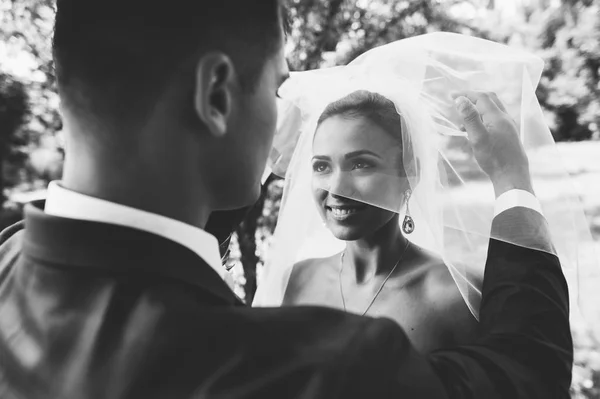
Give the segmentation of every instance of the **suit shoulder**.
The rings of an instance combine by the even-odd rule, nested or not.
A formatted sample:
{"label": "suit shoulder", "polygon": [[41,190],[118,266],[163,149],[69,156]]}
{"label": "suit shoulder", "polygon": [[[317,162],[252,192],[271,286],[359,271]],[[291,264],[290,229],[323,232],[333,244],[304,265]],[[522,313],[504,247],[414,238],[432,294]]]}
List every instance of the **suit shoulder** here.
{"label": "suit shoulder", "polygon": [[278,342],[283,335],[287,340],[281,341],[282,345],[294,345],[298,342],[313,348],[323,346],[340,353],[346,353],[367,346],[379,347],[397,339],[403,342],[408,339],[402,329],[394,321],[383,318],[371,318],[347,313],[341,310],[318,306],[292,306],[279,308],[257,308],[242,310],[245,319],[255,326],[257,333],[262,335],[254,337],[261,340],[268,338],[263,335],[268,331],[267,335],[272,335],[273,340],[265,339],[268,342]]}
{"label": "suit shoulder", "polygon": [[[299,307],[237,309],[230,319],[229,330],[225,333],[229,347],[234,341],[239,362],[231,374],[242,369],[246,378],[265,384],[266,397],[308,397],[331,398],[356,397],[385,397],[397,369],[397,363],[409,344],[401,329],[392,321],[363,317],[328,308],[297,306]],[[318,395],[298,394],[318,382]],[[289,387],[292,391],[275,395],[277,387]],[[245,331],[241,337],[238,331]]]}

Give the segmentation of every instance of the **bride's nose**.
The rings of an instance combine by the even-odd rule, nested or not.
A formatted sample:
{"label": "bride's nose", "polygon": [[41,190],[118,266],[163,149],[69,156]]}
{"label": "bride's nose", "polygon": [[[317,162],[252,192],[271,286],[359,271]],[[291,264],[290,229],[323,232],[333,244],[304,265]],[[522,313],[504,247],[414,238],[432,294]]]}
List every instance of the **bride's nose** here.
{"label": "bride's nose", "polygon": [[342,171],[337,171],[332,174],[329,180],[329,186],[327,191],[335,198],[339,198],[344,197],[350,198],[350,195],[355,191],[353,181],[349,173],[346,173]]}

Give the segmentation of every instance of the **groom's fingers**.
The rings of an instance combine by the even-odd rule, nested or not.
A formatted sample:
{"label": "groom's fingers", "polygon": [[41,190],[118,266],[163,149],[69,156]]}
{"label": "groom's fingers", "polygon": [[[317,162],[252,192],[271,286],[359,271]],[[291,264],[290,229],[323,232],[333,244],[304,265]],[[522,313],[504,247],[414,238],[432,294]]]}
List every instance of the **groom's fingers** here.
{"label": "groom's fingers", "polygon": [[463,120],[465,129],[470,141],[474,144],[476,144],[487,138],[488,132],[485,126],[480,113],[477,108],[467,96],[458,96],[455,100],[456,108]]}
{"label": "groom's fingers", "polygon": [[489,94],[492,100],[501,111],[508,114],[508,112],[503,104],[495,92],[491,92],[487,93]]}
{"label": "groom's fingers", "polygon": [[464,91],[462,92],[453,93],[453,97],[456,98],[459,96],[463,96],[467,98],[474,104],[481,115],[507,113],[503,106],[498,99],[498,103],[495,101],[494,96],[497,98],[493,93],[474,91]]}

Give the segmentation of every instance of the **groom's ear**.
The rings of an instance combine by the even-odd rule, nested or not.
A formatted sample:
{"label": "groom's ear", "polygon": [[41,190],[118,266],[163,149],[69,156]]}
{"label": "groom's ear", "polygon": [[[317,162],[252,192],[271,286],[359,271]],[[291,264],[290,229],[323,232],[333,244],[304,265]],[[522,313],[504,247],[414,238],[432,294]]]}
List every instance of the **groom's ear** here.
{"label": "groom's ear", "polygon": [[203,55],[199,60],[196,71],[196,84],[194,96],[194,107],[198,116],[205,124],[212,135],[216,137],[221,137],[226,134],[228,121],[232,112],[233,96],[236,90],[236,72],[233,64],[230,58],[225,54],[218,52],[212,52]]}

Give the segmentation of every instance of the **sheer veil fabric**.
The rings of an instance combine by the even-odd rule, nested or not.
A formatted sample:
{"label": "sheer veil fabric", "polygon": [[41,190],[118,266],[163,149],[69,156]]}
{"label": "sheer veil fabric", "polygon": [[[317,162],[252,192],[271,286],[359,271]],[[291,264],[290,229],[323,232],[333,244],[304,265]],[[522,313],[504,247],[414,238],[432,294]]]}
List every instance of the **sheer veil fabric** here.
{"label": "sheer veil fabric", "polygon": [[[559,255],[569,286],[572,309],[594,319],[600,312],[600,305],[591,300],[600,272],[599,262],[582,206],[548,128],[535,93],[543,68],[542,60],[531,54],[490,41],[451,33],[432,33],[391,43],[368,51],[346,66],[296,73],[281,87],[278,129],[269,163],[271,170],[285,179],[284,192],[274,239],[254,301],[254,306],[277,306],[281,305],[293,266],[302,260],[330,256],[344,250],[345,242],[335,238],[325,226],[311,194],[315,184],[331,193],[399,213],[402,222],[406,208],[403,193],[405,188],[411,189],[410,212],[416,226],[415,232],[406,237],[414,243],[432,251],[443,259],[471,312],[477,318],[481,294],[481,285],[490,238]],[[550,229],[554,246],[541,245],[534,230],[492,231],[495,197],[492,185],[477,164],[455,108],[451,93],[466,90],[495,92],[517,124],[529,161],[535,191]],[[315,178],[311,162],[314,138],[318,120],[327,105],[359,90],[380,94],[393,102],[401,120],[403,175],[381,171],[379,189],[366,193],[355,188],[361,181],[352,171],[340,171],[344,175],[333,185]]]}

